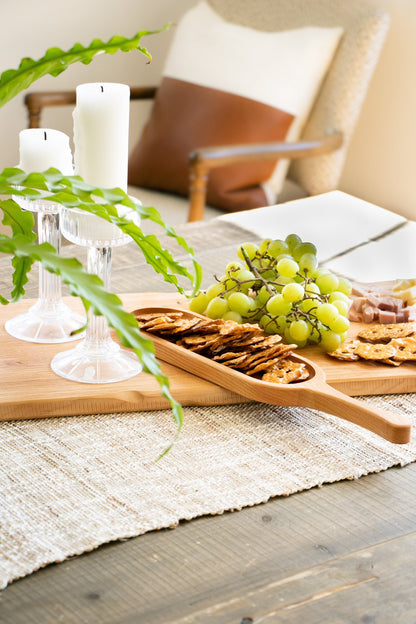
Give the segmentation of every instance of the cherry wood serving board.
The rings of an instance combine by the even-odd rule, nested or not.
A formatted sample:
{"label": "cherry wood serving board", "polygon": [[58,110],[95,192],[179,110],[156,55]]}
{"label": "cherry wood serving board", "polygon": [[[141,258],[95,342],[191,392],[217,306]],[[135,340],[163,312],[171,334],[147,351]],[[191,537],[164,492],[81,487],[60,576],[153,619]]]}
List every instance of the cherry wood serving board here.
{"label": "cherry wood serving board", "polygon": [[[151,375],[143,373],[126,381],[110,384],[85,384],[68,381],[56,375],[50,368],[50,362],[55,354],[74,347],[76,342],[52,345],[32,343],[18,340],[8,335],[3,326],[6,320],[28,309],[35,301],[27,299],[15,304],[0,307],[0,420],[9,420],[104,413],[142,411],[169,408],[169,403],[161,396],[158,384]],[[330,358],[316,348],[308,348],[301,351],[302,355],[315,361],[324,369],[328,383],[337,389],[351,396],[416,392],[416,363],[408,363],[395,367],[368,362],[341,362]],[[232,392],[161,361],[163,372],[169,376],[172,394],[183,406],[233,404],[249,401],[236,392]],[[176,294],[146,293],[121,295],[125,308],[132,311],[140,307],[167,305],[187,308],[186,299]],[[79,300],[70,297],[64,300],[74,309],[81,309]],[[353,336],[359,331],[360,325],[355,324],[351,331]]]}

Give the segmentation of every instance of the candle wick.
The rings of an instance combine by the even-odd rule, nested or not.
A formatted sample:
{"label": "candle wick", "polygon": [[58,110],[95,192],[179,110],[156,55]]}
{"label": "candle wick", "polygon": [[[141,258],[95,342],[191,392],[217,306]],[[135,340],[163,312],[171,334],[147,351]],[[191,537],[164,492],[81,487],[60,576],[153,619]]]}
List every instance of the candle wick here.
{"label": "candle wick", "polygon": [[44,139],[46,142],[47,138],[47,133],[48,132],[44,131]]}
{"label": "candle wick", "polygon": [[101,84],[101,92],[104,92],[104,88]]}

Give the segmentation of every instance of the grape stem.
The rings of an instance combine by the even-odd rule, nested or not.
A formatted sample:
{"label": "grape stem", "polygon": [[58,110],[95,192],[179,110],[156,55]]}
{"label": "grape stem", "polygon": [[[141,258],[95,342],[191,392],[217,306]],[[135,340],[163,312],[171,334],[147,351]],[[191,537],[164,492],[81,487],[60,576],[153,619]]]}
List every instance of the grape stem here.
{"label": "grape stem", "polygon": [[[315,316],[310,314],[311,310],[316,310],[318,306],[315,306],[308,311],[300,310],[297,305],[287,316],[290,321],[302,319],[307,321],[317,333],[320,340],[321,336],[320,325],[328,329],[330,329],[324,324],[319,322]],[[270,282],[265,279],[249,257],[243,246],[240,249],[248,268],[252,272],[256,279],[260,280],[261,286],[255,290],[259,290],[263,285],[271,297],[275,294],[270,286],[284,286],[278,282]],[[307,277],[307,269],[305,269],[305,275],[303,276],[299,273],[296,274],[303,279],[306,286],[313,281],[312,279]],[[264,268],[264,271],[269,270],[276,263],[275,259],[270,258],[272,261],[269,266]],[[255,311],[250,317],[249,313],[245,318],[249,320],[257,315],[259,311]],[[311,300],[315,298],[309,295],[305,295],[302,299],[302,301]],[[267,312],[266,304],[263,304],[259,309],[263,312]],[[321,295],[325,303],[329,298],[325,295]],[[277,317],[271,317],[270,323],[275,322]]]}

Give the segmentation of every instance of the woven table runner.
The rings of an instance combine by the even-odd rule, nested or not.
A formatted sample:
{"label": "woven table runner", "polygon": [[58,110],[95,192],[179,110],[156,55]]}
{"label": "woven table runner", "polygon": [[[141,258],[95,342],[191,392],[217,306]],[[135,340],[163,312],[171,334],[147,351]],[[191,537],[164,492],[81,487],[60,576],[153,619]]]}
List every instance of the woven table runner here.
{"label": "woven table runner", "polygon": [[[279,407],[251,403],[238,405],[184,409],[184,425],[178,440],[170,452],[158,461],[154,461],[172,440],[176,429],[169,410],[123,414],[95,415],[0,423],[0,469],[1,479],[0,502],[0,587],[45,565],[94,549],[106,542],[139,535],[151,530],[174,526],[180,521],[263,503],[272,497],[285,495],[343,479],[352,479],[398,465],[403,466],[416,460],[416,437],[407,445],[394,445],[359,427],[336,418],[310,409]],[[413,394],[363,398],[372,405],[410,416],[415,412],[416,398]]]}
{"label": "woven table runner", "polygon": [[[241,405],[185,408],[183,429],[172,450],[159,461],[154,461],[172,440],[176,431],[170,410],[43,419],[0,423],[0,588],[44,566],[93,549],[107,542],[140,535],[148,531],[175,526],[181,521],[262,503],[273,497],[287,495],[326,483],[355,478],[395,466],[408,464],[416,460],[416,441],[414,435],[408,445],[394,445],[367,431],[337,418],[308,409],[280,407],[250,403]],[[231,224],[214,221],[180,226],[177,230],[195,250],[196,255],[204,269],[204,287],[211,283],[216,272],[220,275],[226,263],[234,259],[239,242],[256,239],[249,232]],[[128,245],[114,252],[112,288],[115,292],[166,291],[166,286],[145,263],[134,246]],[[366,397],[362,399],[372,405],[407,415],[415,422],[416,395]],[[0,292],[5,293],[10,282],[10,265],[8,259],[0,259]],[[187,257],[165,236],[161,241],[190,266]],[[31,298],[37,294],[37,277],[35,272],[26,290]],[[66,256],[77,255],[83,261],[82,250],[66,245],[62,253]]]}

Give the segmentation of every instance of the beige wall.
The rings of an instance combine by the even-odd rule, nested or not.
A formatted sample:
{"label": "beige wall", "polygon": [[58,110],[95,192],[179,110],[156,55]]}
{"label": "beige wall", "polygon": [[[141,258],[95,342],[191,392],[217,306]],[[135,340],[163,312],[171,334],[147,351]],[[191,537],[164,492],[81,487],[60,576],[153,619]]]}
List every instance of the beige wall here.
{"label": "beige wall", "polygon": [[[341,183],[340,189],[416,220],[416,158],[413,153],[416,142],[416,80],[415,71],[416,47],[416,0],[370,0],[385,7],[391,14],[392,22],[390,31],[352,142]],[[96,36],[106,40],[114,34],[129,36],[142,29],[156,29],[168,22],[175,22],[196,0],[74,0],[41,0],[34,4],[27,0],[14,0],[13,3],[2,3],[2,36],[0,40],[0,71],[16,66],[22,56],[40,57],[47,47],[54,45],[69,48],[76,40],[86,44]],[[81,82],[100,81],[113,81],[134,84],[157,84],[173,30],[146,38],[143,42],[153,54],[153,61],[149,66],[139,52],[100,56],[88,66],[74,65],[57,78],[46,77],[35,84],[30,90],[71,89]],[[18,160],[18,133],[27,124],[22,95],[2,109],[0,113],[0,168],[16,164]],[[72,135],[71,109],[62,110],[50,109],[43,119],[43,125],[58,128]],[[140,121],[148,110],[140,104],[134,104],[131,117],[131,143],[139,135]]]}
{"label": "beige wall", "polygon": [[341,190],[363,198],[412,219],[416,219],[416,157],[415,153],[416,139],[416,0],[370,0],[375,4],[382,6],[390,13],[391,21],[390,30],[352,141],[341,182]]}

